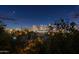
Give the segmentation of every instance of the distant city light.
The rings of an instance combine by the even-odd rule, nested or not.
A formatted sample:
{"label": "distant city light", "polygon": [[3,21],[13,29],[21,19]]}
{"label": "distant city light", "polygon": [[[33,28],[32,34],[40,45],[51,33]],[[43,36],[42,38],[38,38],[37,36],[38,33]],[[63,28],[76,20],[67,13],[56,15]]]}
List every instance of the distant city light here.
{"label": "distant city light", "polygon": [[12,38],[15,40],[18,38],[14,37]]}

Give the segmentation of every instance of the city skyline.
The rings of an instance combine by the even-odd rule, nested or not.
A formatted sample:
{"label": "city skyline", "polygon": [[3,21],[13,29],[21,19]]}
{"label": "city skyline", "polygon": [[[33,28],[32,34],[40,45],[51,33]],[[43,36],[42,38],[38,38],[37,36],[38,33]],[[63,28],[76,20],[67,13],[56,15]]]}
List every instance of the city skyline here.
{"label": "city skyline", "polygon": [[39,25],[43,24],[46,25],[50,23],[54,23],[54,22],[59,20],[60,18],[64,18],[66,22],[70,22],[73,21],[77,23],[78,25],[79,23],[79,19],[78,21],[79,15],[79,6],[75,5],[74,6],[72,5],[69,6],[65,5],[67,6],[63,5],[58,5],[60,6],[56,5],[58,6],[54,5],[35,5],[37,6],[33,5],[20,5],[22,6],[18,5],[17,6],[15,5],[16,6],[9,5],[11,6],[7,5],[5,6],[4,4],[4,6],[0,6],[0,20],[4,22],[4,23],[8,25],[6,26],[10,28],[23,27],[27,27],[25,26],[31,27],[33,25]]}

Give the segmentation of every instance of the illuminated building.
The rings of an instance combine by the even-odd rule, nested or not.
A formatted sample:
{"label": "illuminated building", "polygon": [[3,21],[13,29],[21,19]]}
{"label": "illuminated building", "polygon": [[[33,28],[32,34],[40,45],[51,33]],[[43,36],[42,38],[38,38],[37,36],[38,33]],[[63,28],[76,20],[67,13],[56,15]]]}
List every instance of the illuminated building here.
{"label": "illuminated building", "polygon": [[33,25],[32,27],[32,31],[42,33],[48,32],[48,27],[44,25],[40,25],[40,26]]}

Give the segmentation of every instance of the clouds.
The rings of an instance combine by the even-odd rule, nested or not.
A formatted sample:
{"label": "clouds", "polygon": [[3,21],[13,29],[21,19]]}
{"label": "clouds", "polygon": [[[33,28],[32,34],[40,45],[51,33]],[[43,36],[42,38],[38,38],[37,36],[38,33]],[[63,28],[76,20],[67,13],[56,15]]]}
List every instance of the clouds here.
{"label": "clouds", "polygon": [[74,6],[76,7],[72,9],[72,10],[68,15],[69,18],[71,19],[75,19],[79,18],[79,6]]}
{"label": "clouds", "polygon": [[16,19],[6,16],[0,15],[0,19],[3,20],[10,20],[14,21]]}

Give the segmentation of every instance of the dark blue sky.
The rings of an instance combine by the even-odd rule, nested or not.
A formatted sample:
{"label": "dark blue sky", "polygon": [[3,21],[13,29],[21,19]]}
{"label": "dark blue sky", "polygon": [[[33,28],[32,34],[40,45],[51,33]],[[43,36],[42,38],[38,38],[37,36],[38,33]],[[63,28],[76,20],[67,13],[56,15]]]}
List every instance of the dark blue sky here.
{"label": "dark blue sky", "polygon": [[19,6],[21,5],[17,6],[19,5],[15,6],[17,5],[13,6],[15,5],[11,6],[12,5],[9,6],[5,5],[7,6],[3,5],[5,6],[0,6],[0,17],[4,17],[0,19],[1,20],[6,24],[7,24],[7,27],[16,28],[14,27],[19,27],[23,26],[21,27],[36,25],[45,24],[45,25],[50,23],[54,23],[54,22],[59,20],[61,17],[65,19],[65,21],[70,22],[70,21],[74,21],[77,22],[78,25],[79,19],[78,21],[79,16],[78,18],[79,14],[77,16],[76,18],[75,16],[78,12],[79,13],[79,6],[74,5],[76,6],[67,6],[69,5],[64,6],[64,5],[59,6],[51,5],[53,6],[49,5],[43,6],[45,5],[41,6],[43,5],[35,5],[37,6],[33,5],[24,5],[26,6],[23,5]]}

